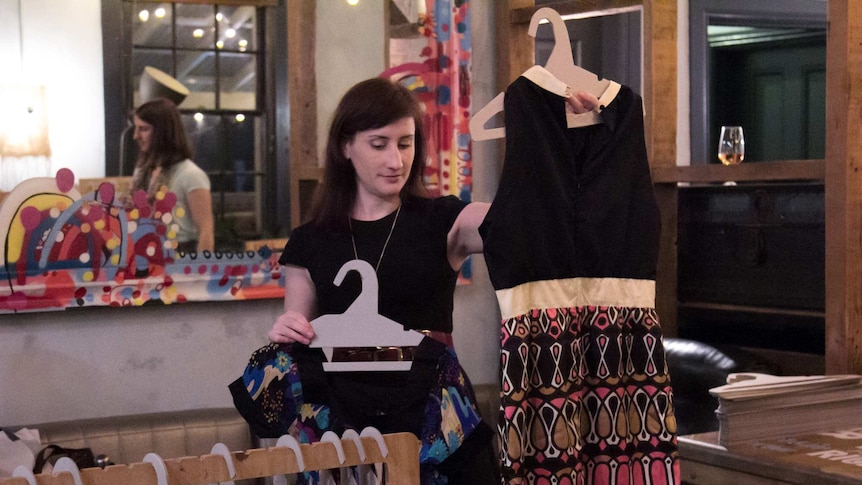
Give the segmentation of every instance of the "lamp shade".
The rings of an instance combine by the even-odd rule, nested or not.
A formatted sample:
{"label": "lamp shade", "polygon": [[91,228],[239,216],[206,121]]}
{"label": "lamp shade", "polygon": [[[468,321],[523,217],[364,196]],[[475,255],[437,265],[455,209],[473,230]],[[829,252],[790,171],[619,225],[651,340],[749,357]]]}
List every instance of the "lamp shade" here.
{"label": "lamp shade", "polygon": [[139,87],[140,101],[144,103],[160,97],[169,99],[179,106],[188,95],[190,91],[187,87],[171,76],[160,70],[150,66],[146,66],[140,78]]}

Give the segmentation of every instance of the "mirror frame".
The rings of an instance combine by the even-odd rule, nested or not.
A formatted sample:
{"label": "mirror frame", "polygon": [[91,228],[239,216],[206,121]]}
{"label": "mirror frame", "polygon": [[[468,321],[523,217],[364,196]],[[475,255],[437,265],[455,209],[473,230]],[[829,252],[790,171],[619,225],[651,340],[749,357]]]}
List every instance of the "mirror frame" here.
{"label": "mirror frame", "polygon": [[712,20],[720,19],[742,25],[753,24],[758,26],[827,28],[827,2],[818,0],[690,0],[689,7],[690,84],[690,118],[691,164],[707,164],[712,158],[712,147],[708,146],[710,114],[709,109],[709,95],[710,94],[708,28]]}

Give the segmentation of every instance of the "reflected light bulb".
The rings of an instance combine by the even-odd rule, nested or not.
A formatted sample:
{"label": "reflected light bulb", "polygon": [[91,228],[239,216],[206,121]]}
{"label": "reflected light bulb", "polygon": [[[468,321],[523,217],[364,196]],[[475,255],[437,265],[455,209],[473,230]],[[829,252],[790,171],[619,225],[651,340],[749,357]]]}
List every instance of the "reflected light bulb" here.
{"label": "reflected light bulb", "polygon": [[224,17],[222,13],[217,13],[215,18],[216,18],[217,21],[220,22],[222,21]]}
{"label": "reflected light bulb", "polygon": [[197,112],[193,115],[195,121],[199,122],[203,121],[204,117],[203,113]]}
{"label": "reflected light bulb", "polygon": [[244,39],[240,39],[237,44],[241,47],[247,47],[248,44],[248,40]]}
{"label": "reflected light bulb", "polygon": [[149,11],[147,10],[141,10],[138,15],[139,19],[143,22],[144,22],[148,21],[149,17]]}
{"label": "reflected light bulb", "polygon": [[241,123],[242,122],[245,120],[245,115],[241,113],[240,113],[235,116],[236,121]]}
{"label": "reflected light bulb", "polygon": [[204,34],[204,33],[203,29],[198,28],[193,31],[193,37],[196,38],[202,38]]}
{"label": "reflected light bulb", "polygon": [[160,7],[154,11],[154,13],[157,18],[161,18],[165,17],[166,13],[166,11],[164,8]]}
{"label": "reflected light bulb", "polygon": [[353,6],[354,6],[358,5],[359,1],[360,0],[347,0],[348,5]]}
{"label": "reflected light bulb", "polygon": [[224,42],[221,40],[220,40],[216,42],[216,46],[218,49],[222,49],[224,45]]}
{"label": "reflected light bulb", "polygon": [[225,31],[225,36],[229,38],[234,38],[236,35],[236,30],[232,28],[230,28]]}

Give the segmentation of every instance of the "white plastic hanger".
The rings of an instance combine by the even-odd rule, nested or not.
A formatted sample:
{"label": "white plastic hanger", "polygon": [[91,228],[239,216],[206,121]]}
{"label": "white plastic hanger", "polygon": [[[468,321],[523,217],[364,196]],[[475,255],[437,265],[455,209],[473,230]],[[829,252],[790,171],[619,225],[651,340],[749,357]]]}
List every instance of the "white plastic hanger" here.
{"label": "white plastic hanger", "polygon": [[[305,471],[305,464],[300,445],[296,438],[289,434],[283,434],[277,441],[275,447],[285,447],[293,450],[297,463],[297,468],[299,472]],[[273,485],[288,485],[288,480],[286,475],[276,475],[271,478]]]}
{"label": "white plastic hanger", "polygon": [[151,452],[145,455],[143,459],[143,463],[149,463],[153,466],[157,479],[157,485],[169,485],[166,465],[163,459],[160,455]]}
{"label": "white plastic hanger", "polygon": [[[218,442],[213,445],[211,452],[212,455],[219,455],[223,457],[226,463],[226,464],[230,478],[236,478],[236,473],[235,466],[230,452],[228,448],[224,443]],[[234,485],[234,482],[232,481],[218,482],[222,485]]]}
{"label": "white plastic hanger", "polygon": [[56,476],[60,473],[66,472],[71,474],[73,481],[75,485],[83,485],[83,484],[79,469],[76,463],[70,457],[63,456],[58,459],[52,470],[52,475]]}
{"label": "white plastic hanger", "polygon": [[[542,87],[562,96],[566,97],[582,91],[590,93],[600,99],[600,106],[605,106],[615,97],[619,90],[619,85],[607,79],[601,79],[595,74],[575,64],[572,57],[570,40],[565,22],[557,11],[548,7],[542,7],[533,14],[527,33],[535,38],[539,23],[546,18],[552,25],[554,37],[554,46],[544,68],[549,75],[541,74],[542,79],[549,81],[554,88],[550,90],[548,85],[537,83]],[[497,114],[503,111],[505,93],[500,93],[472,117],[469,123],[472,140],[477,141],[505,137],[505,127],[485,128],[485,124]],[[567,126],[571,128],[600,123],[597,111],[591,111],[585,114],[567,115]],[[535,66],[526,73],[536,71]]]}
{"label": "white plastic hanger", "polygon": [[34,474],[31,469],[28,468],[23,465],[18,465],[13,472],[12,477],[18,477],[23,478],[28,481],[28,485],[37,485],[37,481]]}
{"label": "white plastic hanger", "polygon": [[548,7],[543,7],[536,11],[532,16],[528,31],[528,35],[535,38],[540,20],[547,19],[552,25],[554,40],[554,46],[545,66],[554,76],[576,90],[589,92],[600,99],[611,82],[606,79],[601,79],[595,74],[581,67],[574,64],[571,49],[571,44],[566,25],[559,13]]}
{"label": "white plastic hanger", "polygon": [[333,347],[364,347],[417,346],[425,336],[421,333],[411,330],[405,330],[402,325],[378,313],[378,286],[375,269],[368,263],[359,259],[349,261],[342,266],[335,278],[334,284],[340,285],[349,271],[358,271],[362,281],[362,292],[344,313],[323,315],[310,322],[316,335],[309,347],[322,348],[327,360],[323,365],[324,371],[398,371],[409,370],[412,365],[411,361],[332,362]]}
{"label": "white plastic hanger", "polygon": [[[384,477],[384,467],[382,463],[376,463],[365,468],[360,467],[360,476],[364,481],[363,485],[382,485]],[[377,428],[371,427],[365,427],[360,433],[360,437],[370,437],[374,439],[381,454],[384,458],[388,457],[388,448],[381,433]]]}

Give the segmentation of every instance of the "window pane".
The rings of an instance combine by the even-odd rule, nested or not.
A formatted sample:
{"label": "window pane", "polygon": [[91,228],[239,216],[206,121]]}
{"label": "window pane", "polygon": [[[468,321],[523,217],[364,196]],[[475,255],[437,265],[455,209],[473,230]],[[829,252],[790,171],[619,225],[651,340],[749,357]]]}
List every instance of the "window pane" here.
{"label": "window pane", "polygon": [[219,232],[217,247],[222,250],[237,245],[236,249],[240,248],[244,239],[260,238],[260,174],[255,170],[261,150],[258,142],[264,138],[257,132],[265,127],[260,117],[237,114],[216,115],[187,115],[183,115],[183,120],[190,137],[194,152],[194,160],[209,176],[211,183],[213,210],[216,217],[216,226],[231,229]]}
{"label": "window pane", "polygon": [[256,99],[257,63],[256,54],[247,54],[224,52],[219,52],[220,95],[220,109],[255,110],[257,106]]}
{"label": "window pane", "polygon": [[215,45],[215,12],[213,7],[209,5],[177,4],[176,11],[177,47],[182,48],[213,49]]}
{"label": "window pane", "polygon": [[215,53],[210,51],[178,51],[177,80],[187,87],[190,91],[189,97],[183,102],[183,109],[216,109],[215,94],[215,74],[216,70],[215,63]]}
{"label": "window pane", "polygon": [[134,9],[134,15],[132,24],[133,28],[133,43],[136,45],[158,47],[169,47],[173,44],[172,25],[172,15],[171,4],[162,2],[157,3],[153,2],[136,2],[133,7]]}
{"label": "window pane", "polygon": [[219,6],[217,15],[219,30],[220,48],[228,50],[244,52],[257,50],[257,37],[255,8],[247,6],[241,7],[237,7]]}

